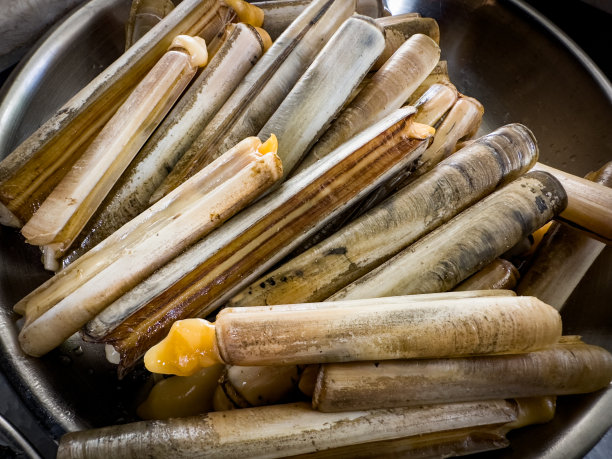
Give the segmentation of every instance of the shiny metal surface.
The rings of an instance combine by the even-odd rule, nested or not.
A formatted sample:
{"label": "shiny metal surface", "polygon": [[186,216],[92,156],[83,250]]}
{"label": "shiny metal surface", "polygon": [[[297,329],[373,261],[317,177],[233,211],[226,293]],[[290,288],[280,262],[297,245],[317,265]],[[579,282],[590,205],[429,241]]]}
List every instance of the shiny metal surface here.
{"label": "shiny metal surface", "polygon": [[[543,162],[582,175],[612,159],[612,87],[595,66],[556,29],[520,1],[470,0],[387,0],[393,14],[412,11],[436,18],[440,23],[442,55],[448,60],[451,79],[463,93],[478,98],[485,107],[483,134],[509,122],[521,122],[530,127],[538,138]],[[142,383],[139,373],[119,383],[101,357],[100,349],[84,346],[77,338],[42,359],[31,359],[21,354],[15,342],[17,316],[10,311],[14,303],[49,276],[42,269],[36,249],[26,246],[17,231],[0,227],[0,326],[4,331],[0,336],[0,365],[30,407],[36,411],[54,437],[59,437],[64,431],[130,420]],[[123,48],[123,24],[129,8],[129,0],[92,0],[54,31],[20,67],[0,95],[0,157],[6,155],[66,100],[117,56]],[[612,389],[587,396],[560,398],[558,405],[558,414],[551,423],[510,433],[512,446],[496,455],[506,457],[581,457],[612,424]],[[562,311],[565,334],[581,334],[587,342],[600,345],[612,351],[612,249],[608,247],[587,274]]]}
{"label": "shiny metal surface", "polygon": [[44,32],[69,11],[85,0],[23,0],[18,2],[10,1],[0,2],[2,13],[0,17],[0,72],[19,61],[26,53],[29,48]]}
{"label": "shiny metal surface", "polygon": [[[0,415],[0,445],[7,444],[11,451],[11,453],[18,457],[17,455],[20,454],[32,459],[40,459],[41,456],[38,453],[33,447],[10,422]],[[0,453],[2,453],[2,449],[0,447]]]}

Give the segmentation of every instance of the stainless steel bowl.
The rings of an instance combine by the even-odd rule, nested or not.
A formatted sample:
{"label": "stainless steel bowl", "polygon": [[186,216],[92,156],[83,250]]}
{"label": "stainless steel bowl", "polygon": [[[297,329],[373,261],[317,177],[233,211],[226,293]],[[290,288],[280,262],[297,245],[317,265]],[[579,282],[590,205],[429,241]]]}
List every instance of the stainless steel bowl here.
{"label": "stainless steel bowl", "polygon": [[[522,122],[534,131],[539,141],[542,161],[582,176],[612,158],[612,87],[590,60],[557,29],[520,1],[468,0],[422,1],[388,0],[388,6],[394,14],[411,11],[436,18],[441,26],[443,58],[448,60],[452,80],[462,92],[478,98],[486,108],[482,133],[509,122]],[[0,365],[29,407],[36,412],[52,437],[58,438],[63,432],[131,420],[143,385],[143,376],[137,372],[122,382],[116,380],[112,368],[105,363],[99,348],[85,345],[76,337],[42,359],[32,359],[20,353],[16,340],[18,318],[12,311],[13,304],[48,277],[42,268],[36,248],[26,246],[17,231],[0,227],[0,330]],[[91,0],[48,34],[13,74],[0,95],[0,157],[5,156],[72,95],[119,55],[123,47],[123,27],[129,8],[129,0]],[[587,396],[561,397],[555,421],[511,434],[512,447],[498,454],[516,457],[581,457],[612,424],[612,389]],[[587,342],[600,345],[612,351],[612,249],[607,248],[587,274],[562,311],[565,334],[581,334]]]}

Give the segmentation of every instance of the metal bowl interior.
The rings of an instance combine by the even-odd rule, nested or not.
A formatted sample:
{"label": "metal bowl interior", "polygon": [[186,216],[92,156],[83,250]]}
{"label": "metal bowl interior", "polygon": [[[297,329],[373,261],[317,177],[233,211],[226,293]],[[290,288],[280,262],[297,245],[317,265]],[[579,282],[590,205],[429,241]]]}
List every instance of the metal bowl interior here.
{"label": "metal bowl interior", "polygon": [[[582,176],[612,158],[612,88],[595,66],[556,29],[519,1],[499,2],[492,0],[447,0],[443,2],[388,0],[388,7],[395,14],[412,11],[436,18],[440,24],[442,56],[448,61],[451,78],[461,92],[479,99],[486,109],[481,132],[485,133],[509,122],[521,122],[530,127],[538,138],[543,162]],[[60,348],[41,359],[32,359],[21,353],[16,341],[18,318],[11,310],[14,303],[50,276],[43,269],[36,249],[26,246],[18,231],[0,227],[0,329],[0,365],[29,407],[34,410],[54,438],[67,431],[122,422],[133,418],[136,403],[144,391],[142,373],[137,372],[122,381],[117,381],[111,366],[105,363],[100,348],[84,344],[76,335]],[[4,157],[79,89],[119,55],[123,46],[123,25],[129,9],[129,0],[92,0],[49,33],[13,74],[0,95],[0,157]],[[612,424],[612,389],[585,396],[561,397],[558,403],[558,414],[551,423],[511,433],[511,447],[497,454],[516,457],[581,457]],[[586,341],[612,350],[612,309],[608,306],[612,293],[612,249],[606,248],[563,308],[564,333],[582,335]]]}

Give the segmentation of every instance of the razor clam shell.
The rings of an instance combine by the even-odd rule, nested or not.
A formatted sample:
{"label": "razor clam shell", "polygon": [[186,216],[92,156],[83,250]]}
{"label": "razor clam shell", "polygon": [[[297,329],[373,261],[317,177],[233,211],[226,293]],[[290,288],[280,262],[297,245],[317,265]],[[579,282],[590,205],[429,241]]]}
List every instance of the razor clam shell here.
{"label": "razor clam shell", "polygon": [[375,20],[385,30],[385,49],[373,67],[375,70],[380,68],[401,46],[407,39],[416,34],[423,34],[428,36],[438,44],[440,40],[440,36],[439,27],[435,19],[431,18],[416,17],[410,13],[404,15],[392,16],[379,18]]}
{"label": "razor clam shell", "polygon": [[[283,176],[287,176],[309,148],[327,127],[353,92],[384,48],[384,36],[381,30],[370,17],[355,15],[347,20],[330,39],[281,104],[259,132],[258,137],[266,138],[273,134],[277,134],[279,145],[279,152],[283,165]],[[400,107],[401,103],[398,103],[381,116],[370,120],[369,125]],[[340,145],[336,144],[330,151]]]}
{"label": "razor clam shell", "polygon": [[283,33],[266,52],[204,129],[177,163],[172,171],[151,197],[151,202],[155,201],[245,137],[257,134],[284,99],[327,41],[346,19],[350,17],[354,11],[354,0],[314,0],[311,4]]}
{"label": "razor clam shell", "polygon": [[347,140],[371,124],[379,120],[394,110],[401,107],[410,94],[418,87],[439,61],[440,50],[437,44],[427,36],[421,34],[417,34],[408,39],[387,61],[384,66],[380,68],[353,100],[340,114],[308,153],[296,171],[297,173],[328,154]]}
{"label": "razor clam shell", "polygon": [[[251,156],[244,162],[237,160],[234,175],[210,188],[201,184],[211,177],[206,170],[162,201],[150,212],[133,221],[129,228],[124,228],[103,248],[82,264],[57,279],[52,278],[27,297],[29,304],[26,308],[26,322],[19,335],[21,347],[28,355],[40,356],[59,345],[78,330],[109,304],[177,256],[187,248],[244,208],[282,176],[282,166],[274,151],[261,155],[252,151],[247,151]],[[71,290],[66,297],[58,294],[61,290]]]}
{"label": "razor clam shell", "polygon": [[612,354],[600,347],[588,345],[581,342],[555,344],[547,348],[525,354],[471,357],[446,359],[407,360],[372,362],[355,362],[321,365],[313,397],[313,408],[326,412],[349,411],[468,401],[532,397],[589,393],[606,387],[612,378]]}
{"label": "razor clam shell", "polygon": [[[0,189],[3,203],[20,224],[24,224],[30,217],[55,184],[59,182],[67,170],[76,160],[87,139],[80,139],[86,127],[89,140],[98,129],[89,125],[103,122],[113,114],[109,107],[116,109],[127,94],[165,52],[170,45],[174,36],[184,33],[188,34],[196,27],[206,26],[205,19],[214,16],[217,9],[224,8],[218,0],[185,0],[134,46],[125,53],[73,97],[45,123],[0,163]],[[13,182],[28,163],[53,154],[52,150],[59,147],[63,153],[69,146],[71,153],[67,151],[67,157],[60,160],[59,155],[54,156],[50,166],[41,177],[37,171],[31,171],[32,177],[26,181],[31,185],[31,180],[44,185],[44,189],[38,187],[25,194],[22,185]]]}
{"label": "razor clam shell", "polygon": [[175,6],[171,0],[132,0],[129,17],[126,26],[126,40],[125,49],[128,49],[173,10]]}
{"label": "razor clam shell", "polygon": [[390,440],[371,442],[330,449],[302,455],[293,456],[294,459],[370,459],[374,457],[378,459],[395,459],[399,457],[442,458],[466,455],[487,452],[507,447],[511,444],[504,434],[505,428],[497,426],[485,427],[470,427],[462,429],[456,429]]}
{"label": "razor clam shell", "polygon": [[[277,403],[295,389],[299,379],[299,389],[311,397],[314,390],[318,369],[316,365],[307,366],[302,373],[300,366],[292,365],[288,366],[234,366],[228,367],[227,376],[220,383],[224,395],[232,402],[234,407],[240,407],[257,406],[265,404]],[[482,296],[516,296],[512,290],[482,290],[456,293],[450,292],[435,294],[413,295],[404,299],[411,301],[433,301],[443,299],[449,299],[472,298]],[[304,385],[304,372],[312,372],[312,380],[310,393],[305,392]],[[391,302],[397,300],[392,298],[383,298],[381,302]],[[230,302],[229,307],[233,307]]]}
{"label": "razor clam shell", "polygon": [[577,230],[562,223],[555,222],[539,246],[534,262],[523,275],[521,280],[516,288],[521,294],[538,296],[551,305],[560,310],[593,263],[607,245],[590,237]]}
{"label": "razor clam shell", "polygon": [[[121,352],[127,365],[131,365],[149,346],[160,339],[172,322],[180,316],[205,316],[220,306],[238,291],[275,264],[299,243],[354,200],[358,200],[399,168],[405,167],[422,153],[427,141],[410,137],[409,132],[414,109],[403,109],[396,112],[346,143],[332,155],[287,182],[228,222],[223,227],[189,249],[116,302],[118,310],[148,307],[135,313],[105,338]],[[158,321],[156,331],[143,333],[148,321]],[[170,316],[160,311],[177,308]]]}
{"label": "razor clam shell", "polygon": [[[313,0],[272,0],[266,1],[252,2],[264,11],[264,22],[263,27],[274,41],[297,17]],[[374,18],[382,17],[386,12],[381,0],[357,0],[356,5],[356,13]]]}
{"label": "razor clam shell", "polygon": [[[393,192],[389,190],[398,190],[395,184],[398,178],[393,177],[361,202],[352,207],[346,209],[293,251],[289,258],[295,257],[331,236],[341,228],[378,204]],[[434,88],[431,92],[427,92],[413,105],[417,110],[415,121],[420,122],[431,121],[425,124],[435,125],[439,118],[451,107],[447,104],[453,105],[457,98],[457,91],[450,83],[448,89],[440,91]],[[403,177],[415,170],[412,164],[406,171],[398,173],[398,177]],[[305,168],[305,164],[300,164],[298,168],[292,175],[295,175]],[[303,162],[312,161],[314,156],[309,153]],[[434,110],[430,109],[433,104]],[[425,116],[421,117],[424,111]],[[448,96],[450,91],[450,99]]]}
{"label": "razor clam shell", "polygon": [[[518,285],[517,290],[523,294],[540,297],[559,311],[580,281],[605,247],[604,243],[592,238],[581,231],[558,222],[554,222],[545,235],[538,248],[534,258]],[[612,162],[609,162],[596,172],[588,175],[588,179],[607,187],[612,187]]]}
{"label": "razor clam shell", "polygon": [[[441,300],[501,296],[516,296],[516,293],[510,290],[503,290],[488,290],[456,292],[450,292],[416,295],[412,295],[402,298],[403,301],[410,301],[414,302],[425,301],[437,301]],[[318,365],[308,365],[303,371],[299,380],[299,390],[311,398],[314,391],[318,370]],[[233,387],[240,387],[243,383],[238,381],[239,385],[224,386],[223,391],[227,397],[225,399],[231,398],[236,406],[246,407],[243,397],[237,394],[233,394],[238,390]],[[237,367],[243,369],[256,368],[265,373],[280,371],[275,369],[283,369],[282,372],[291,372],[291,368],[299,368],[294,365],[292,366],[270,366],[248,367]],[[392,304],[398,301],[398,298],[389,297],[376,300],[378,304]],[[352,304],[366,303],[366,301],[360,300],[355,300]],[[332,303],[327,303],[329,307],[333,307]],[[250,384],[250,377],[245,383]],[[233,307],[230,302],[229,307]]]}
{"label": "razor clam shell", "polygon": [[349,218],[353,219],[379,204],[396,191],[401,189],[432,169],[437,164],[455,151],[460,140],[473,136],[479,128],[483,114],[483,107],[476,99],[460,96],[438,127],[432,143],[421,157],[414,168],[402,171],[366,198]]}
{"label": "razor clam shell", "polygon": [[269,273],[260,278],[229,301],[230,306],[243,306],[321,301],[378,266],[419,238],[446,222],[463,210],[491,192],[497,187],[514,179],[527,171],[537,161],[538,151],[534,136],[526,127],[513,123],[475,141],[469,146],[449,157],[430,172],[393,195],[386,201],[349,224],[328,238]]}
{"label": "razor clam shell", "polygon": [[458,96],[458,92],[454,85],[450,84],[446,84],[434,83],[415,101],[413,105],[417,110],[416,122],[427,124],[435,127],[438,123],[457,101]]}
{"label": "razor clam shell", "polygon": [[388,261],[330,297],[331,300],[352,299],[414,293],[423,293],[449,290],[503,253],[519,241],[551,219],[567,206],[567,196],[560,182],[549,174],[541,172],[530,172],[507,185],[472,206],[448,222],[422,238]]}
{"label": "razor clam shell", "polygon": [[[498,258],[462,282],[453,289],[455,291],[466,291],[486,289],[514,289],[518,282],[519,278],[519,272],[511,262],[502,258]],[[549,305],[544,299],[540,298]],[[536,295],[528,295],[531,296],[538,296]]]}
{"label": "razor clam shell", "polygon": [[[141,148],[195,76],[198,68],[207,62],[207,55],[204,40],[185,36],[178,36],[189,41],[189,45],[176,44],[164,54],[130,94],[74,165],[61,180],[21,230],[28,243],[41,246],[49,246],[59,254],[65,253]],[[203,54],[201,60],[194,57]]]}
{"label": "razor clam shell", "polygon": [[406,359],[440,358],[495,354],[513,354],[533,351],[555,344],[561,336],[561,317],[555,309],[533,297],[500,296],[416,302],[407,297],[395,297],[395,301],[378,302],[379,298],[371,298],[367,301],[344,300],[331,302],[223,309],[217,316],[215,324],[217,349],[223,361],[233,365],[277,365]]}
{"label": "razor clam shell", "polygon": [[450,85],[454,87],[451,82],[448,73],[448,66],[447,61],[441,59],[430,74],[419,87],[415,90],[406,103],[408,105],[415,105],[416,102],[432,85],[437,84]]}
{"label": "razor clam shell", "polygon": [[568,204],[565,210],[559,215],[558,219],[573,227],[581,230],[593,237],[609,245],[612,244],[612,192],[611,188],[537,162],[533,169],[550,173],[562,183],[568,194]]}
{"label": "razor clam shell", "polygon": [[225,42],[219,50],[140,151],[114,187],[76,240],[71,251],[64,256],[61,262],[64,268],[107,237],[114,231],[146,209],[152,194],[165,178],[180,157],[223,104],[253,66],[263,52],[258,33],[250,26],[243,24],[236,24]]}
{"label": "razor clam shell", "polygon": [[67,434],[61,439],[57,459],[86,457],[90,459],[131,458],[146,455],[153,458],[206,456],[212,458],[258,458],[285,457],[354,444],[388,440],[468,427],[496,425],[513,422],[518,417],[516,404],[506,401],[488,401],[413,408],[404,408],[344,413],[321,413],[311,409],[306,403],[279,405],[209,413],[199,417],[135,423]]}

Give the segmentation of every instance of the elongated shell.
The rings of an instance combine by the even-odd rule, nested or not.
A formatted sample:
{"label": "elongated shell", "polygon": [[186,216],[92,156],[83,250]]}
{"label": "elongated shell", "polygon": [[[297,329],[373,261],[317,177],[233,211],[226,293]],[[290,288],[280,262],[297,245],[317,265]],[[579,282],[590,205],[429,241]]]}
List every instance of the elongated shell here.
{"label": "elongated shell", "polygon": [[[518,282],[519,276],[519,272],[511,262],[504,259],[498,258],[462,282],[453,289],[455,291],[464,291],[488,289],[514,289]],[[529,295],[533,297],[538,295]]]}
{"label": "elongated shell", "polygon": [[257,134],[284,99],[327,41],[340,26],[354,11],[354,0],[315,0],[310,5],[273,44],[196,139],[175,166],[170,174],[151,197],[153,203],[202,168],[243,138]]}
{"label": "elongated shell", "polygon": [[441,60],[436,66],[425,80],[413,93],[410,97],[407,102],[408,105],[414,105],[417,100],[434,84],[440,84],[447,85],[451,83],[448,73],[448,66],[447,61]]}
{"label": "elongated shell", "polygon": [[67,434],[61,440],[58,452],[58,459],[71,458],[132,458],[146,455],[153,458],[175,458],[203,456],[214,458],[258,458],[285,457],[354,444],[373,442],[461,428],[509,423],[517,419],[517,409],[515,403],[504,401],[485,402],[345,413],[323,413],[313,410],[305,403],[262,407],[212,413],[199,417],[152,422],[142,422]]}
{"label": "elongated shell", "polygon": [[137,86],[125,102],[107,123],[81,157],[45,200],[21,231],[29,244],[51,246],[61,254],[65,253],[100,204],[155,128],[161,121],[195,75],[198,68],[207,64],[207,53],[204,39],[181,35],[176,38],[171,47]]}
{"label": "elongated shell", "polygon": [[[244,207],[280,178],[282,171],[279,159],[274,152],[259,155],[257,151],[247,150],[248,158],[229,171],[234,174],[221,183],[210,186],[210,174],[205,170],[163,201],[135,221],[128,223],[132,232],[124,228],[102,248],[72,269],[70,273],[61,274],[59,279],[51,279],[21,302],[25,304],[26,322],[19,335],[21,347],[27,354],[40,356],[59,345],[109,304],[177,255]],[[71,291],[68,295],[57,294],[63,291]]]}
{"label": "elongated shell", "polygon": [[532,297],[495,296],[464,299],[417,302],[397,297],[395,302],[388,301],[377,303],[377,298],[359,302],[348,301],[224,309],[218,314],[215,324],[219,354],[224,362],[234,365],[277,365],[400,359],[454,357],[471,355],[520,353],[541,349],[555,343],[561,335],[561,318],[555,309]]}
{"label": "elongated shell", "polygon": [[126,42],[125,49],[128,49],[173,10],[175,6],[171,0],[132,0],[128,22],[126,26]]}
{"label": "elongated shell", "polygon": [[240,308],[226,308],[219,313],[215,324],[218,351],[224,362],[236,365],[276,365],[418,358],[435,358],[487,354],[521,353],[544,348],[555,343],[561,335],[561,320],[557,310],[532,297],[495,296],[453,300],[417,302],[397,297],[395,302],[389,301],[378,303],[377,297],[366,301],[348,301]]}
{"label": "elongated shell", "polygon": [[250,26],[243,24],[232,25],[228,37],[214,57],[181,98],[137,155],[75,241],[71,250],[62,260],[63,268],[103,240],[114,231],[146,209],[152,194],[191,143],[215,114],[259,58],[263,51],[261,40],[258,33]]}
{"label": "elongated shell", "polygon": [[219,0],[185,0],[176,8],[148,34],[147,38],[139,41],[64,105],[60,110],[0,163],[0,223],[20,227],[28,220],[76,161],[102,127],[110,118],[130,92],[166,51],[177,34],[196,34],[206,28],[205,35],[215,35],[226,25],[222,20],[228,8]]}
{"label": "elongated shell", "polygon": [[[393,193],[396,188],[398,179],[413,171],[412,167],[398,174],[399,177],[394,177],[385,183],[363,200],[351,207],[346,209],[323,227],[319,231],[296,248],[291,256],[295,257],[329,237],[348,223],[377,205]],[[457,91],[451,83],[447,85],[437,85],[441,88],[433,88],[421,97],[414,105],[417,110],[415,121],[433,126],[437,124],[440,119],[457,100]],[[300,164],[294,175],[304,169],[307,162],[316,162],[314,156],[309,153],[304,164]]]}
{"label": "elongated shell", "polygon": [[[592,238],[583,232],[562,223],[555,222],[547,232],[538,248],[534,259],[518,285],[517,290],[526,294],[540,297],[545,301],[560,310],[589,268],[605,247],[604,243]],[[596,172],[590,174],[586,177],[607,187],[612,187],[612,163],[608,163]]]}
{"label": "elongated shell", "polygon": [[[304,154],[323,132],[342,107],[384,48],[384,36],[381,30],[370,17],[355,15],[346,21],[331,38],[282,103],[262,128],[258,135],[265,138],[273,133],[278,133],[279,151],[284,169],[284,176],[288,175]],[[398,102],[378,117],[367,117],[365,127],[379,120],[401,106]],[[333,145],[333,150],[343,141]]]}
{"label": "elongated shell", "polygon": [[195,245],[117,301],[116,305],[138,305],[142,307],[105,339],[112,343],[122,355],[122,365],[129,366],[152,345],[161,340],[176,319],[208,314],[221,305],[240,289],[259,276],[334,215],[341,208],[369,191],[395,171],[418,157],[428,141],[413,137],[411,117],[415,111],[411,109],[398,111],[345,144],[326,160],[286,182],[275,191],[224,225],[223,229],[213,233],[201,243]]}
{"label": "elongated shell", "polygon": [[[469,139],[476,134],[481,122],[483,114],[483,107],[476,99],[460,96],[441,122],[437,129],[432,143],[420,158],[415,168],[402,171],[378,189],[364,200],[357,210],[355,217],[376,206],[396,191],[401,189],[432,169],[437,164],[456,150],[461,140]],[[423,110],[429,107],[422,106]]]}
{"label": "elongated shell", "polygon": [[606,387],[612,378],[612,355],[603,348],[578,342],[554,344],[549,348],[525,354],[447,359],[413,360],[333,364],[321,365],[313,398],[313,407],[323,411],[347,411],[452,402],[587,393]]}
{"label": "elongated shell", "polygon": [[443,84],[435,83],[428,88],[419,99],[414,102],[414,105],[417,110],[417,115],[416,120],[422,123],[435,126],[452,107],[458,99],[458,92],[453,84]]}
{"label": "elongated shell", "polygon": [[534,167],[534,170],[544,171],[553,175],[562,183],[568,194],[568,204],[566,209],[560,214],[559,219],[572,226],[609,245],[612,244],[612,188],[605,186],[551,167],[538,162]]}
{"label": "elongated shell", "polygon": [[447,157],[454,152],[459,141],[469,139],[475,135],[481,123],[484,109],[481,103],[475,99],[461,95],[457,101],[450,110],[437,130],[432,144],[420,160],[420,164],[415,172],[415,177],[425,173],[441,160]]}
{"label": "elongated shell", "polygon": [[[301,366],[292,365],[288,366],[235,366],[229,367],[226,378],[221,382],[218,391],[218,400],[224,400],[225,405],[215,404],[216,410],[240,407],[257,406],[264,404],[276,403],[289,394],[296,391],[296,387],[299,378],[299,390],[312,397],[318,371],[318,365],[308,365],[302,373]],[[515,296],[515,292],[508,290],[499,290],[495,291],[487,290],[485,291],[474,291],[457,293],[451,292],[436,294],[413,295],[406,299],[416,302],[421,301],[433,301],[445,299],[451,299],[470,298],[482,296]]]}
{"label": "elongated shell", "polygon": [[401,107],[410,94],[418,87],[438,62],[440,53],[438,45],[430,38],[420,33],[409,38],[389,59],[381,69],[372,77],[368,83],[334,121],[329,128],[313,147],[299,167],[297,173],[328,154],[347,140],[371,124],[379,120],[394,110]]}
{"label": "elongated shell", "polygon": [[430,433],[384,441],[371,442],[330,449],[296,457],[303,458],[375,458],[394,459],[401,457],[435,458],[459,456],[494,450],[506,447],[510,444],[505,435],[508,431],[528,425],[548,422],[553,418],[555,410],[555,397],[542,397],[533,399],[519,399],[512,401],[516,404],[517,420],[503,425],[471,427]]}
{"label": "elongated shell", "polygon": [[[275,0],[273,1],[252,2],[264,11],[264,18],[263,27],[270,35],[273,41],[280,36],[285,29],[297,18],[313,0]],[[355,12],[359,14],[377,18],[385,14],[385,9],[381,0],[357,0]]]}
{"label": "elongated shell", "polygon": [[411,13],[404,15],[389,16],[379,18],[375,21],[385,30],[385,49],[373,67],[375,70],[381,68],[387,61],[403,44],[407,40],[416,34],[422,34],[427,36],[437,43],[440,41],[440,36],[439,27],[435,19],[431,18],[416,17]]}
{"label": "elongated shell", "polygon": [[333,295],[330,299],[346,299],[441,291],[449,290],[503,253],[519,241],[551,219],[563,209],[567,202],[567,196],[561,184],[551,175],[540,172],[530,172],[485,198],[404,250],[382,265]]}
{"label": "elongated shell", "polygon": [[527,171],[536,162],[538,155],[537,145],[532,133],[523,125],[513,124],[501,128],[475,141],[469,146],[449,157],[432,170],[392,196],[386,201],[349,224],[328,238],[257,280],[230,301],[229,305],[240,306],[310,302],[323,300],[378,266],[419,238],[445,222],[492,191],[498,186],[512,180]]}

